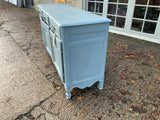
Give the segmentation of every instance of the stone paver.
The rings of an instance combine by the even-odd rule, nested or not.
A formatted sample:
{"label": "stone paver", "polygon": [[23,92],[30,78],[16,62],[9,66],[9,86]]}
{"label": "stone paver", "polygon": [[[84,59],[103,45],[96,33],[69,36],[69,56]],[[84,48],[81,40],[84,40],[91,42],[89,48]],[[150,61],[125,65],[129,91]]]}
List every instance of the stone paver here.
{"label": "stone paver", "polygon": [[42,74],[26,55],[13,40],[12,37],[8,36],[6,32],[2,31],[4,35],[1,34],[0,39],[0,82],[0,89],[1,87],[0,94],[0,119],[3,120],[14,119],[21,114],[28,112],[34,105],[38,104],[46,98],[53,94],[54,90],[52,84],[48,81],[46,79]]}
{"label": "stone paver", "polygon": [[[41,105],[36,106],[27,113],[18,118],[21,120],[29,119],[30,120],[43,119],[49,120],[53,118],[61,120],[149,120],[159,120],[160,116],[160,55],[159,53],[160,49],[160,45],[142,41],[136,39],[115,34],[109,34],[109,39],[106,63],[105,77],[104,84],[104,88],[101,92],[97,88],[97,83],[91,87],[82,90],[77,88],[72,91],[72,100],[66,100],[65,91],[61,81],[53,64],[45,48],[43,43],[42,38],[38,15],[33,9],[25,8],[18,8],[11,6],[7,10],[0,11],[1,19],[1,29],[9,33],[0,33],[12,36],[12,37],[31,60],[43,74],[53,85],[56,91],[54,94],[40,104]],[[7,4],[4,5],[7,7]]]}

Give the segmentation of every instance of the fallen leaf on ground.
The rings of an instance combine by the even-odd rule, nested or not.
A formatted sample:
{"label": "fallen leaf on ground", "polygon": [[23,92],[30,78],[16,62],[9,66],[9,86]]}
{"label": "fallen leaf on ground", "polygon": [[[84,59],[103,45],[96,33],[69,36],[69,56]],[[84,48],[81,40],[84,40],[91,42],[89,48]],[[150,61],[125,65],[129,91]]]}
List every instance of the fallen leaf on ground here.
{"label": "fallen leaf on ground", "polygon": [[134,58],[136,56],[132,55],[129,55],[125,56],[125,58]]}
{"label": "fallen leaf on ground", "polygon": [[82,100],[82,97],[81,96],[76,98],[79,100]]}
{"label": "fallen leaf on ground", "polygon": [[134,55],[130,55],[130,58],[134,58],[135,56]]}
{"label": "fallen leaf on ground", "polygon": [[128,92],[124,89],[121,89],[120,92],[122,95],[126,95],[127,93]]}
{"label": "fallen leaf on ground", "polygon": [[148,54],[147,56],[151,58],[152,60],[154,57],[152,55]]}
{"label": "fallen leaf on ground", "polygon": [[160,113],[156,112],[154,112],[154,115],[160,115]]}
{"label": "fallen leaf on ground", "polygon": [[4,8],[1,10],[7,10],[9,8]]}
{"label": "fallen leaf on ground", "polygon": [[114,49],[119,50],[119,48],[117,47]]}
{"label": "fallen leaf on ground", "polygon": [[38,21],[37,24],[40,25],[40,21]]}
{"label": "fallen leaf on ground", "polygon": [[115,93],[114,96],[115,100],[120,100],[121,99],[119,95]]}
{"label": "fallen leaf on ground", "polygon": [[128,47],[126,46],[124,46],[123,49],[128,49]]}
{"label": "fallen leaf on ground", "polygon": [[126,77],[123,75],[121,75],[120,78],[124,80],[126,80]]}
{"label": "fallen leaf on ground", "polygon": [[152,94],[155,98],[156,97],[159,95],[154,93]]}
{"label": "fallen leaf on ground", "polygon": [[153,89],[153,86],[152,85],[148,85],[149,89]]}
{"label": "fallen leaf on ground", "polygon": [[132,105],[131,107],[133,112],[134,111],[140,113],[146,113],[148,111],[146,109],[141,106],[136,106]]}
{"label": "fallen leaf on ground", "polygon": [[132,82],[130,83],[135,84],[135,81],[133,80],[130,81]]}
{"label": "fallen leaf on ground", "polygon": [[154,63],[155,68],[156,67],[160,67],[160,64],[156,63]]}
{"label": "fallen leaf on ground", "polygon": [[125,58],[130,58],[130,56],[125,56]]}
{"label": "fallen leaf on ground", "polygon": [[74,89],[72,89],[71,92],[74,92]]}
{"label": "fallen leaf on ground", "polygon": [[128,71],[127,67],[125,70],[124,68],[124,72],[127,73]]}

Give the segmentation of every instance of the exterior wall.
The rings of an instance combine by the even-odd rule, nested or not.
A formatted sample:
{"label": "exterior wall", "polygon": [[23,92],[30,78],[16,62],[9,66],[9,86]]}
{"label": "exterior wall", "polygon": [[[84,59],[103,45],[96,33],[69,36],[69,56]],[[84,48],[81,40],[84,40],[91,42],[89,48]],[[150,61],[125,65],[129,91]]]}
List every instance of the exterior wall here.
{"label": "exterior wall", "polygon": [[82,9],[82,0],[67,0],[67,4],[72,6],[78,8]]}
{"label": "exterior wall", "polygon": [[[66,0],[66,4],[70,5],[74,7],[82,9],[82,0]],[[40,4],[51,4],[55,3],[55,0],[34,0],[34,5],[36,10],[38,10],[37,5]]]}
{"label": "exterior wall", "polygon": [[34,6],[37,11],[38,9],[37,5],[40,4],[46,4],[49,3],[47,4],[51,3],[51,4],[55,3],[55,0],[34,0]]}

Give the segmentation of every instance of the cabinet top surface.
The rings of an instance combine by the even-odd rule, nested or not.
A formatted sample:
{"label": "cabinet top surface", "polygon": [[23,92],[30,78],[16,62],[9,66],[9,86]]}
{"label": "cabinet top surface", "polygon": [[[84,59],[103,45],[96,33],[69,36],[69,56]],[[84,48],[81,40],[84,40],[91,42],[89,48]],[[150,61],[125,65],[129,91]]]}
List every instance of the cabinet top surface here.
{"label": "cabinet top surface", "polygon": [[56,22],[56,24],[62,27],[73,26],[81,25],[92,24],[102,23],[106,22],[110,22],[110,19],[108,19],[104,17],[93,14],[89,12],[87,12],[83,10],[81,10],[77,8],[75,8],[65,4],[40,4],[42,5],[38,5],[39,9],[43,10],[48,16]]}

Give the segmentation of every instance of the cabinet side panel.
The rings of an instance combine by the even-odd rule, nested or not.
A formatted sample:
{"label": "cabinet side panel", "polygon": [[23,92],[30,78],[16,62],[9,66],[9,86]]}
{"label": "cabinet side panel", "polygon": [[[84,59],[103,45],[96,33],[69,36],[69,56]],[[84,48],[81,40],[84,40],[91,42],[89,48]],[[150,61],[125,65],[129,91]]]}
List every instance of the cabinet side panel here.
{"label": "cabinet side panel", "polygon": [[63,42],[64,42],[64,57],[65,73],[66,71],[65,77],[67,82],[67,86],[69,86],[69,89],[76,87],[83,88],[88,87],[95,83],[97,81],[103,81],[104,77],[105,64],[106,54],[108,35],[108,23],[103,23],[105,24],[100,24],[83,26],[67,28],[64,29],[65,38]]}

